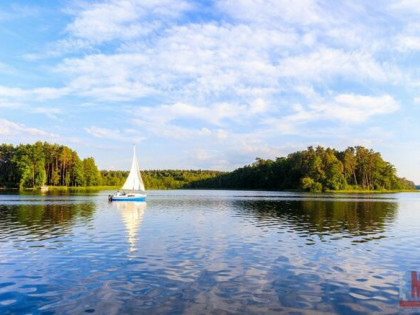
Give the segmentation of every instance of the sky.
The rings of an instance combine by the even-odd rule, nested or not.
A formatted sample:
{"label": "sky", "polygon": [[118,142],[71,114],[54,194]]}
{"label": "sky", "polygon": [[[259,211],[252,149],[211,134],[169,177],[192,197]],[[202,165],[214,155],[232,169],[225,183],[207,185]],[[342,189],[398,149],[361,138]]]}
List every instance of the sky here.
{"label": "sky", "polygon": [[323,145],[342,150],[349,146],[361,145],[380,152],[383,158],[396,166],[399,174],[420,184],[420,6],[417,0],[328,1],[314,0],[234,0],[194,1],[185,0],[29,1],[1,1],[0,9],[0,143],[32,143],[39,140],[67,145],[84,157],[93,156],[101,169],[129,169],[133,143],[136,147],[141,169],[200,169],[231,170],[253,162],[256,157],[274,159],[311,146]]}

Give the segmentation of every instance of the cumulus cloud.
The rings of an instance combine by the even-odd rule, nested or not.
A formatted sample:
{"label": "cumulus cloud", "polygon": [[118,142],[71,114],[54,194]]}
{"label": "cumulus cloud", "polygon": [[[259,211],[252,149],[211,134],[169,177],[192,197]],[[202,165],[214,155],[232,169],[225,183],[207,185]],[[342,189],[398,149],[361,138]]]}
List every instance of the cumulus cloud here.
{"label": "cumulus cloud", "polygon": [[381,114],[388,114],[394,112],[400,108],[400,104],[395,99],[389,95],[377,96],[379,97],[350,94],[341,94],[334,97],[334,101],[332,104],[324,106],[324,105],[317,106],[319,111],[327,118],[337,119],[345,123],[360,123],[369,119],[370,117]]}
{"label": "cumulus cloud", "polygon": [[326,100],[321,103],[313,104],[309,105],[309,110],[297,109],[297,113],[291,116],[290,118],[297,117],[302,121],[314,119],[324,119],[337,120],[344,124],[361,123],[376,115],[387,114],[394,112],[400,108],[400,105],[391,95],[373,96],[350,94],[338,94],[330,100]]}
{"label": "cumulus cloud", "polygon": [[[389,114],[396,111],[400,108],[400,104],[390,95],[373,96],[350,94],[338,94],[328,98],[317,97],[317,102],[304,106],[298,103],[292,106],[292,113],[279,118],[273,117],[264,120],[265,130],[262,132],[267,135],[274,130],[280,134],[287,135],[300,135],[308,132],[301,127],[307,124],[319,121],[327,121],[338,122],[347,126],[364,123],[376,115],[380,115]],[[322,128],[327,135],[333,132],[330,128],[323,125]],[[320,135],[319,130],[316,134]]]}

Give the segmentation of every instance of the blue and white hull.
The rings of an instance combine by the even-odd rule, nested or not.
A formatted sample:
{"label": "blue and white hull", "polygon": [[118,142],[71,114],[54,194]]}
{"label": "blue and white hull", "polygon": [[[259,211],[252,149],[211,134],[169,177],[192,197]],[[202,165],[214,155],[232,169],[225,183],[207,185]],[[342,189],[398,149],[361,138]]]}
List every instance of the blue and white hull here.
{"label": "blue and white hull", "polygon": [[144,193],[119,193],[119,192],[112,195],[109,195],[109,200],[112,201],[146,201],[146,196],[148,196]]}

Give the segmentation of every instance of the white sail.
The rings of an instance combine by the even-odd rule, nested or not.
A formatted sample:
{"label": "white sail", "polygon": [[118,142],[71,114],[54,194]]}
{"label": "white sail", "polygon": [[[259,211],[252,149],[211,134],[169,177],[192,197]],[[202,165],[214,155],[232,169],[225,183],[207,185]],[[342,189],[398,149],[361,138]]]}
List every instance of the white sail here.
{"label": "white sail", "polygon": [[134,146],[133,159],[131,169],[128,177],[122,188],[123,190],[138,191],[145,191],[145,189],[143,181],[141,177],[135,151],[135,147]]}

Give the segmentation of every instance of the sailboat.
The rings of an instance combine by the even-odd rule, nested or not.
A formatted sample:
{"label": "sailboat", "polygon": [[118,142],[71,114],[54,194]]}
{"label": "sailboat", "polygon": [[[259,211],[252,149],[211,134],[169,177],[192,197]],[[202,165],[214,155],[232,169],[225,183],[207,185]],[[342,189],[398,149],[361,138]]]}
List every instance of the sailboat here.
{"label": "sailboat", "polygon": [[135,146],[134,145],[133,154],[133,158],[130,172],[121,190],[109,196],[109,201],[146,201],[146,193],[143,181],[141,177],[135,150]]}

